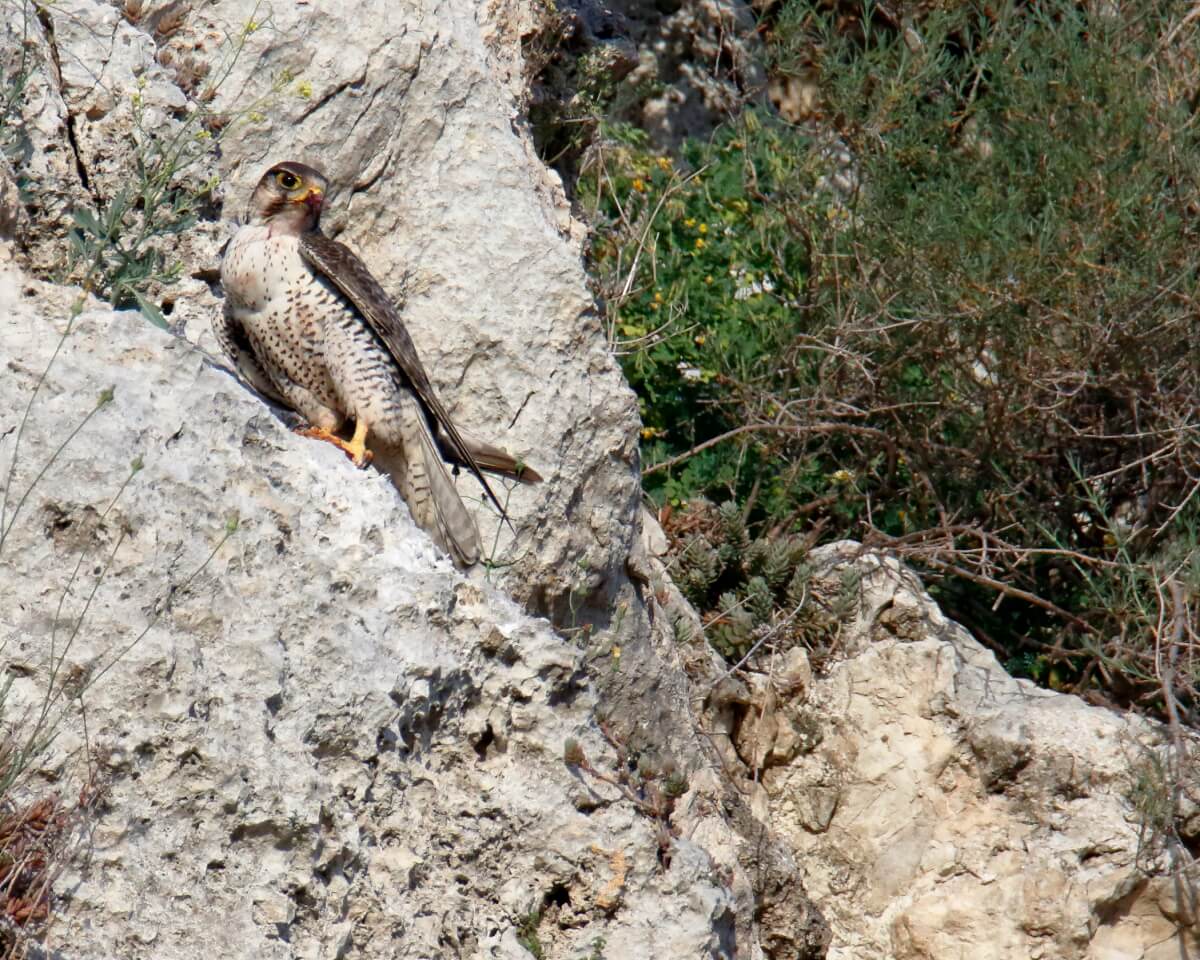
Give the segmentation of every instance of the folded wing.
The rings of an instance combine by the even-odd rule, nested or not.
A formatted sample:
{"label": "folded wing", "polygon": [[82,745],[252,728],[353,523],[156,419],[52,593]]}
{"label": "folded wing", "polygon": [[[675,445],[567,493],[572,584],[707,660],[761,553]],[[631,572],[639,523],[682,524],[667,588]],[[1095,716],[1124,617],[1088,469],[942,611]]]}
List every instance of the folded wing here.
{"label": "folded wing", "polygon": [[[312,230],[301,235],[300,252],[305,261],[334,285],[351,301],[390,353],[418,399],[429,424],[445,442],[449,458],[468,467],[477,478],[505,521],[509,522],[503,506],[483,474],[483,468],[468,443],[464,440],[436,395],[418,356],[415,346],[390,298],[360,259],[346,246]],[[426,435],[424,441],[433,444],[433,438]],[[415,450],[409,456],[417,456]]]}

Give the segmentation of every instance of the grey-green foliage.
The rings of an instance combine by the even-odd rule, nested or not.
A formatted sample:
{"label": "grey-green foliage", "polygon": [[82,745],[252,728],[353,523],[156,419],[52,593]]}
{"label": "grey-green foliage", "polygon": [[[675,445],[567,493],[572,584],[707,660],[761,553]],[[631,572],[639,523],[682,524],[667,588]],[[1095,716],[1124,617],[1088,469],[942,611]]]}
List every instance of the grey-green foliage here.
{"label": "grey-green foliage", "polygon": [[196,224],[196,207],[209,196],[217,181],[210,180],[198,189],[172,185],[171,165],[160,158],[147,172],[147,167],[139,163],[140,181],[132,188],[123,188],[97,208],[76,208],[71,215],[75,226],[68,235],[72,252],[69,267],[83,266],[85,273],[95,274],[94,291],[119,307],[136,305],[150,321],[163,328],[168,326],[160,308],[145,295],[152,284],[171,284],[178,278],[182,264],[170,256],[166,247],[157,241],[180,234]]}
{"label": "grey-green foliage", "polygon": [[544,955],[544,949],[540,941],[538,933],[542,918],[541,911],[536,909],[520,919],[517,925],[517,942],[523,948],[536,960],[540,960]]}
{"label": "grey-green foliage", "polygon": [[150,293],[177,280],[182,264],[177,258],[178,235],[194,226],[204,209],[213,207],[213,192],[220,182],[214,167],[220,142],[248,122],[263,119],[260,111],[294,79],[286,72],[275,77],[269,91],[232,114],[217,114],[208,106],[228,80],[243,51],[248,35],[266,27],[269,18],[260,19],[260,3],[238,29],[228,33],[215,69],[206,72],[204,86],[198,90],[181,118],[164,123],[150,115],[145,101],[144,80],[130,96],[133,125],[127,140],[132,159],[125,185],[110,196],[97,196],[95,203],[74,209],[69,237],[71,256],[64,279],[73,280],[119,307],[136,306],[153,323],[166,329],[167,321]]}
{"label": "grey-green foliage", "polygon": [[29,41],[33,11],[28,3],[21,2],[19,15],[11,3],[0,3],[0,17],[4,22],[3,45],[0,49],[0,155],[12,163],[19,157],[23,144],[19,121],[21,106],[25,98],[30,76],[34,66],[33,44]]}
{"label": "grey-green foliage", "polygon": [[679,570],[677,580],[683,593],[695,606],[700,607],[707,598],[710,589],[726,565],[717,551],[704,537],[691,537],[683,547],[678,556]]}
{"label": "grey-green foliage", "polygon": [[739,655],[750,644],[755,630],[763,621],[756,619],[754,614],[745,603],[746,598],[735,591],[726,591],[720,595],[718,601],[719,617],[710,623],[708,633],[709,641],[719,652],[728,657]]}
{"label": "grey-green foliage", "polygon": [[727,565],[735,561],[749,561],[753,545],[739,506],[735,501],[728,501],[717,507],[722,537],[722,541],[718,549],[718,557]]}
{"label": "grey-green foliage", "polygon": [[744,654],[758,636],[797,613],[813,571],[805,562],[806,550],[801,538],[793,535],[753,536],[737,503],[730,501],[715,508],[698,502],[693,510],[705,513],[707,519],[696,532],[689,534],[677,553],[674,576],[685,596],[707,618],[706,634],[711,644],[726,657],[735,658]]}
{"label": "grey-green foliage", "polygon": [[153,285],[167,285],[177,280],[182,264],[173,256],[174,238],[195,225],[199,209],[208,202],[219,181],[216,176],[199,173],[213,160],[216,140],[209,128],[213,121],[203,106],[191,111],[177,127],[166,135],[147,128],[143,95],[140,90],[131,97],[134,123],[132,139],[135,162],[128,185],[88,207],[78,207],[72,212],[73,227],[69,234],[72,255],[67,268],[98,294],[119,307],[136,305],[150,321],[164,328],[168,325],[159,308],[146,295]]}

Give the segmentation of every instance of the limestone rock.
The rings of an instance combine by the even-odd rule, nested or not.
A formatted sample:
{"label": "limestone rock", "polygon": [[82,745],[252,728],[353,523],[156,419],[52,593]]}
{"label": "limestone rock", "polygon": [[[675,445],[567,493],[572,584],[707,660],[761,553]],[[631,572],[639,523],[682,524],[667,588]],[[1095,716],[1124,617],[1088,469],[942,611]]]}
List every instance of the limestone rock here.
{"label": "limestone rock", "polygon": [[28,219],[22,203],[18,184],[6,159],[0,153],[0,258],[9,259],[12,242],[19,239],[27,229]]}
{"label": "limestone rock", "polygon": [[[760,761],[770,823],[793,843],[805,868],[805,883],[834,928],[829,958],[885,957],[906,960],[1053,958],[1064,960],[1177,957],[1200,948],[1196,927],[1181,926],[1168,865],[1133,797],[1163,760],[1165,736],[1160,727],[1013,679],[963,628],[947,620],[896,561],[869,556],[851,562],[862,575],[859,615],[840,628],[839,651],[814,679],[807,693],[790,698],[764,690],[743,708],[747,716],[803,715],[817,736],[815,745],[778,764]],[[857,552],[850,544],[818,550],[833,565]],[[741,721],[754,744],[755,722]]]}
{"label": "limestone rock", "polygon": [[[606,610],[625,589],[624,566],[635,538],[638,503],[636,403],[604,343],[580,262],[577,229],[557,176],[543,166],[515,123],[519,105],[512,81],[529,10],[509,25],[503,5],[481,26],[475,4],[373,0],[266,5],[240,0],[166,9],[126,4],[123,11],[101,0],[68,0],[29,14],[30,80],[40,99],[25,106],[26,167],[39,203],[30,244],[30,266],[50,274],[67,259],[66,227],[71,206],[112,199],[153,137],[203,143],[211,131],[186,119],[200,106],[223,119],[219,157],[188,150],[194,161],[171,182],[200,186],[219,173],[220,212],[201,207],[199,224],[162,249],[183,264],[182,282],[154,293],[174,327],[213,352],[209,320],[221,307],[214,280],[221,245],[235,227],[250,189],[271,162],[294,157],[321,167],[331,179],[324,229],[357,250],[394,296],[406,295],[405,321],[451,414],[468,430],[526,456],[549,482],[512,488],[508,505],[520,533],[515,540],[487,507],[477,511],[498,579],[527,606],[562,621],[584,610]],[[21,41],[10,26],[6,50]]]}
{"label": "limestone rock", "polygon": [[[682,834],[669,838],[610,787],[563,764],[563,743],[574,737],[602,767],[614,762],[594,722],[594,694],[580,684],[580,652],[489,585],[462,578],[417,530],[385,479],[357,471],[336,450],[299,439],[194,347],[150,327],[139,315],[88,302],[64,339],[70,292],[0,276],[5,374],[0,384],[3,477],[20,440],[0,552],[0,630],[13,683],[3,708],[8,722],[32,724],[47,689],[69,691],[50,711],[58,739],[24,786],[36,794],[51,777],[70,790],[85,756],[107,792],[84,858],[61,883],[66,900],[49,945],[65,957],[520,957],[533,936],[547,958],[579,958],[603,940],[611,956],[733,957],[735,899],[712,857]],[[40,382],[27,424],[20,415]]]}

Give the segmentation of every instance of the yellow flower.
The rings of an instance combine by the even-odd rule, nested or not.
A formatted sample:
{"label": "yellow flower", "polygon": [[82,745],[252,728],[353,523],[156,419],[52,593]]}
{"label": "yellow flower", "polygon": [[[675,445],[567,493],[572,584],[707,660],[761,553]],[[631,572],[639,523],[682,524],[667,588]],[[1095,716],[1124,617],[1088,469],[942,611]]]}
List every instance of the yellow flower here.
{"label": "yellow flower", "polygon": [[691,228],[695,226],[696,222],[695,218],[688,218],[684,220],[684,226],[687,228]]}
{"label": "yellow flower", "polygon": [[710,275],[706,275],[704,279],[704,283],[711,285],[713,282],[713,277]]}
{"label": "yellow flower", "polygon": [[640,192],[645,192],[645,184],[643,180],[639,178],[635,178],[632,182],[632,187],[635,191]]}
{"label": "yellow flower", "polygon": [[313,92],[313,88],[311,82],[307,80],[302,80],[297,83],[296,90],[299,96],[305,99],[311,99]]}
{"label": "yellow flower", "polygon": [[251,19],[245,25],[245,34],[251,34],[255,32],[260,28],[260,24],[256,21]]}
{"label": "yellow flower", "polygon": [[844,469],[840,469],[829,475],[829,479],[835,483],[840,485],[844,485],[853,482],[854,478],[853,474],[849,471]]}
{"label": "yellow flower", "polygon": [[703,335],[698,335],[694,337],[694,343],[699,346],[703,346],[706,341],[706,337]]}
{"label": "yellow flower", "polygon": [[702,237],[698,237],[695,241],[695,249],[699,251],[704,249],[706,245],[706,241]]}
{"label": "yellow flower", "polygon": [[662,292],[656,291],[653,298],[655,302],[661,303],[663,299]]}
{"label": "yellow flower", "polygon": [[698,228],[698,232],[705,235],[708,231],[708,227],[706,223],[701,223]]}
{"label": "yellow flower", "polygon": [[665,156],[661,156],[657,158],[657,163],[660,169],[666,172],[670,172],[672,169],[671,161]]}
{"label": "yellow flower", "polygon": [[617,644],[614,644],[611,650],[611,655],[614,660],[619,660],[621,653],[621,646]]}

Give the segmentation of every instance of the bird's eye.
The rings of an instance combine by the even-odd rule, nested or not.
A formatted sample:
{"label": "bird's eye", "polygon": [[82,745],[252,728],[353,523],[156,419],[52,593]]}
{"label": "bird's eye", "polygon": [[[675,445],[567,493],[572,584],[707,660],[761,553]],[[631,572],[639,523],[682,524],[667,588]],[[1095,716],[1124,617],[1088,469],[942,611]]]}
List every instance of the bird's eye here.
{"label": "bird's eye", "polygon": [[299,185],[300,181],[297,176],[287,171],[284,171],[277,174],[276,178],[278,183],[285,189],[290,190],[296,189]]}

